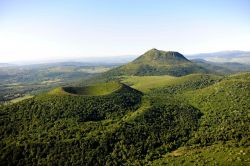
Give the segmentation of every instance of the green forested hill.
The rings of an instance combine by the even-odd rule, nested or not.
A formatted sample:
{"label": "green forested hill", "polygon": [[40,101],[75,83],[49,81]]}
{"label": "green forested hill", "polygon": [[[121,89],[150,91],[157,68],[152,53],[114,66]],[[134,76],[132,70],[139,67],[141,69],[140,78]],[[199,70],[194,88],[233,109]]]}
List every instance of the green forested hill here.
{"label": "green forested hill", "polygon": [[250,145],[250,135],[249,137],[250,129],[249,130],[250,122],[250,78],[249,80],[250,73],[232,76],[231,76],[211,86],[201,89],[186,93],[185,97],[192,105],[200,110],[205,115],[201,118],[202,122],[199,131],[196,133],[193,142],[205,144],[208,142],[219,141],[225,141],[230,140],[239,141],[243,144],[248,143],[246,144]]}
{"label": "green forested hill", "polygon": [[166,154],[160,159],[154,161],[152,165],[192,165],[197,162],[201,165],[210,165],[214,164],[223,165],[249,165],[250,161],[249,159],[250,155],[250,115],[250,73],[244,73],[226,77],[220,81],[210,86],[195,90],[185,91],[176,95],[175,98],[184,102],[187,102],[199,110],[203,114],[199,120],[198,130],[193,133],[186,146]]}
{"label": "green forested hill", "polygon": [[186,143],[197,126],[198,120],[201,115],[199,111],[191,106],[185,105],[179,105],[173,101],[159,103],[157,98],[144,98],[140,108],[138,108],[141,94],[136,91],[128,93],[116,94],[102,98],[85,98],[77,96],[40,96],[15,104],[2,108],[1,117],[1,164],[28,165],[47,164],[60,165],[64,163],[71,165],[106,165],[141,164],[152,161],[164,152],[170,151]]}
{"label": "green forested hill", "polygon": [[[0,108],[1,110],[1,165],[40,165],[55,164],[62,165],[59,163],[70,163],[87,164],[92,158],[94,161],[93,153],[97,154],[99,150],[94,148],[109,148],[110,144],[108,139],[109,135],[101,134],[106,125],[109,126],[114,124],[126,114],[135,111],[138,107],[141,101],[142,93],[122,84],[122,88],[108,95],[91,97],[92,96],[80,96],[43,94],[30,99],[25,100],[18,103],[5,106]],[[101,145],[106,141],[106,145]],[[83,153],[86,158],[82,158]],[[110,127],[111,131],[114,128]]]}
{"label": "green forested hill", "polygon": [[227,76],[219,76],[208,74],[192,74],[180,77],[168,76],[121,76],[116,78],[124,83],[113,82],[101,83],[85,87],[69,87],[57,88],[51,91],[17,103],[0,107],[1,140],[0,144],[1,148],[1,165],[192,165],[196,163],[202,165],[248,165],[250,161],[250,128],[250,103],[249,99],[250,93],[250,72]]}
{"label": "green forested hill", "polygon": [[205,73],[209,72],[208,70],[200,66],[199,66],[185,58],[183,55],[177,52],[169,51],[168,52],[155,49],[151,49],[133,61],[125,65],[113,69],[105,73],[106,76],[112,76],[133,75],[141,76],[146,75],[165,75],[180,76],[187,75],[193,73]]}

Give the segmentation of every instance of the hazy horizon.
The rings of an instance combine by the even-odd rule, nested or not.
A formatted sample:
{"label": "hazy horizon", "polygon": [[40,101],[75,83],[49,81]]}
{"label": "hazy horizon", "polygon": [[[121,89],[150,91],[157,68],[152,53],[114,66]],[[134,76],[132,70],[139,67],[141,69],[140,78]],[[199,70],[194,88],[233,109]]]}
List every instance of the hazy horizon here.
{"label": "hazy horizon", "polygon": [[179,1],[162,0],[150,1],[134,1],[130,0],[126,1],[82,1],[30,1],[4,0],[0,2],[0,63],[32,62],[80,59],[88,58],[109,57],[139,56],[151,48],[155,48],[168,51],[168,50],[177,51],[185,55],[191,54],[215,52],[229,50],[235,50],[250,51],[250,21],[249,17],[250,13],[250,2],[246,0],[232,1],[233,0],[209,1],[203,2],[196,0],[192,0],[187,2]]}
{"label": "hazy horizon", "polygon": [[[60,63],[72,63],[70,62],[77,63],[88,63],[99,64],[97,63],[104,64],[121,64],[128,63],[132,61],[142,55],[142,54],[138,55],[129,55],[109,56],[103,56],[89,57],[91,56],[85,57],[70,57],[54,59],[46,59],[40,60],[42,59],[34,60],[23,60],[15,61],[1,62],[1,60],[0,59],[0,64],[21,65],[30,65],[41,64]],[[231,58],[235,58],[238,56],[235,57],[235,53],[239,54],[239,56],[242,56],[241,53],[247,53],[248,58],[249,60],[250,56],[249,55],[250,51],[238,50],[221,50],[223,51],[209,52],[204,52],[193,54],[184,54],[180,52],[182,54],[187,58],[191,60],[196,59],[211,60],[208,58],[212,56],[214,59],[215,57],[220,58],[217,54],[221,54],[221,58],[225,58],[226,57],[222,56],[224,53],[233,53],[233,55],[228,54],[225,56],[231,56]],[[170,51],[168,50],[161,50],[164,51]],[[176,51],[174,50],[169,50],[172,51]],[[238,62],[236,61],[231,61],[234,62]],[[160,50],[162,49],[157,49]]]}

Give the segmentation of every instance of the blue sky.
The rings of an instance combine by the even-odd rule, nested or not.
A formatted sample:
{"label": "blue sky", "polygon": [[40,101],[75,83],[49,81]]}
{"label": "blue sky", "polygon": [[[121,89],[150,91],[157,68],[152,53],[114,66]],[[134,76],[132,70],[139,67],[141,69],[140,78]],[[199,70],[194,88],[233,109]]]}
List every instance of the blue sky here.
{"label": "blue sky", "polygon": [[35,61],[53,59],[88,57],[134,55],[139,55],[152,48],[157,48],[163,50],[174,50],[184,54],[188,54],[204,52],[212,52],[224,50],[250,50],[250,0],[244,0],[162,0],[78,0],[27,0],[23,1],[17,0],[0,0],[0,62],[25,61]]}

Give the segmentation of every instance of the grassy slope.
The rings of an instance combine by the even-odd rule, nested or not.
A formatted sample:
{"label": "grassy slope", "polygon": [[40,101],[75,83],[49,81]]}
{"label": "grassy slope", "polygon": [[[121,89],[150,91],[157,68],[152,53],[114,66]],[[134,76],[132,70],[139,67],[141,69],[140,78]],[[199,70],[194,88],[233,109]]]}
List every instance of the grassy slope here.
{"label": "grassy slope", "polygon": [[152,90],[161,88],[172,87],[170,88],[175,87],[181,85],[190,83],[190,82],[194,84],[195,83],[200,82],[200,84],[204,83],[204,80],[210,80],[211,84],[213,80],[217,80],[221,78],[221,77],[213,75],[203,74],[190,74],[190,75],[179,77],[167,76],[169,75],[161,76],[130,76],[122,77],[122,82],[136,89],[146,93],[151,91]]}
{"label": "grassy slope", "polygon": [[175,77],[165,75],[167,76],[127,76],[122,78],[122,82],[128,85],[129,85],[134,88],[143,92],[147,92],[151,90],[149,89],[155,88],[162,87],[169,83],[170,80],[173,80],[177,78]]}
{"label": "grassy slope", "polygon": [[60,87],[53,90],[48,93],[48,94],[53,95],[79,95],[92,96],[96,96],[107,95],[116,91],[120,89],[123,85],[117,82],[109,82],[107,83],[100,83],[92,86],[80,87]]}

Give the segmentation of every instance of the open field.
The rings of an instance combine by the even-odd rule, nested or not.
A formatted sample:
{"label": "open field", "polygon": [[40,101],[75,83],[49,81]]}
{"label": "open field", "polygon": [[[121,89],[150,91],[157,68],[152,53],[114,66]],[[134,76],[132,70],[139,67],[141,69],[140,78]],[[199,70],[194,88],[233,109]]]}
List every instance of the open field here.
{"label": "open field", "polygon": [[202,81],[204,83],[208,83],[205,81],[213,81],[218,80],[223,77],[214,75],[194,74],[190,74],[190,75],[179,77],[170,76],[166,75],[162,76],[126,76],[121,78],[122,82],[134,88],[143,92],[149,92],[154,89],[158,89],[160,88],[167,87],[180,86],[186,84],[190,84],[200,82],[202,85]]}
{"label": "open field", "polygon": [[151,90],[149,89],[156,88],[157,88],[165,86],[169,84],[170,84],[170,82],[176,79],[176,77],[170,76],[125,76],[127,77],[122,77],[122,82],[130,86],[143,92],[147,92]]}

